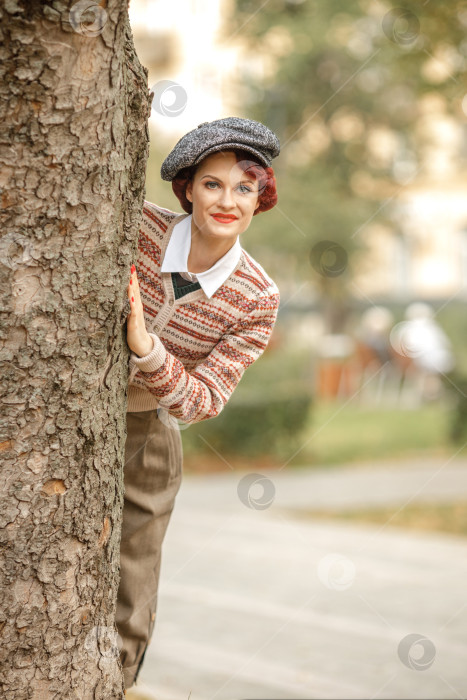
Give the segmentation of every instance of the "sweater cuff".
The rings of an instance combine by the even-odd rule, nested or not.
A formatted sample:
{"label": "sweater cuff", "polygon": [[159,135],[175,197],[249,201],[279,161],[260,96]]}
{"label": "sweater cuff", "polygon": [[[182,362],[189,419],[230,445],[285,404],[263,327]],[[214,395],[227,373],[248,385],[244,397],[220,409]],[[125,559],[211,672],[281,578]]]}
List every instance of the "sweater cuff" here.
{"label": "sweater cuff", "polygon": [[141,372],[150,372],[155,371],[161,367],[164,363],[166,358],[167,352],[159,337],[153,333],[149,333],[149,335],[153,340],[153,348],[150,353],[142,357],[137,356],[133,351],[130,356],[130,361],[136,365]]}

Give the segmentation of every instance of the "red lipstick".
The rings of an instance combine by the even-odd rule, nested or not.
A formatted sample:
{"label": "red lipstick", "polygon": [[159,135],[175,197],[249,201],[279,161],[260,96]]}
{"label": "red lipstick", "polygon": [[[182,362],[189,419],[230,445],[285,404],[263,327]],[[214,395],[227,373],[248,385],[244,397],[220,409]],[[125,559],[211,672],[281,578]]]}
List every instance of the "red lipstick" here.
{"label": "red lipstick", "polygon": [[239,218],[233,215],[227,215],[219,213],[216,213],[211,216],[216,220],[222,223],[229,223],[238,219]]}

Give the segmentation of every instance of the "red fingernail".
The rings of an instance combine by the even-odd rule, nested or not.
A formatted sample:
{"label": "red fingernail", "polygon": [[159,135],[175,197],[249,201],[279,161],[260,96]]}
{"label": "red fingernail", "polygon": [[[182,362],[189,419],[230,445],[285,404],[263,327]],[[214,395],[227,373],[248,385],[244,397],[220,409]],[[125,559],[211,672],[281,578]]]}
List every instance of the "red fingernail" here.
{"label": "red fingernail", "polygon": [[131,298],[132,302],[134,302],[134,297]]}
{"label": "red fingernail", "polygon": [[132,279],[130,279],[130,284],[132,284]]}
{"label": "red fingernail", "polygon": [[131,267],[131,272],[134,273],[136,269],[135,265],[133,263]]}

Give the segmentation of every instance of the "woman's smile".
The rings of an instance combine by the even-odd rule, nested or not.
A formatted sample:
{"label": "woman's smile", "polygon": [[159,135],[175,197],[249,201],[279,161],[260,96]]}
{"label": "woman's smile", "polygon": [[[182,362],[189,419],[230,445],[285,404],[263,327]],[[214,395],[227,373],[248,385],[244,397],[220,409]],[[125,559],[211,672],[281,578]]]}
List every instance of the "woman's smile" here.
{"label": "woman's smile", "polygon": [[227,215],[219,213],[217,213],[212,215],[212,216],[215,220],[220,222],[223,223],[230,223],[236,220],[239,218],[233,215]]}

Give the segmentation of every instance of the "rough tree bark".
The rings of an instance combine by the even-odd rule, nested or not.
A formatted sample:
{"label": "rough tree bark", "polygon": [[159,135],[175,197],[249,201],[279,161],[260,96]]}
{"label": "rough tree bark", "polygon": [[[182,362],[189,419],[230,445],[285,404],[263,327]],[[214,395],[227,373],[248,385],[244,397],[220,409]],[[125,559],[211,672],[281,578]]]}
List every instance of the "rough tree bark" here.
{"label": "rough tree bark", "polygon": [[3,0],[0,6],[1,56],[0,159],[2,196],[0,254],[0,358],[2,362],[0,453],[1,457],[0,664],[0,695],[3,700],[76,698],[80,700],[121,698],[123,688],[114,618],[118,582],[129,351],[126,342],[127,287],[131,262],[135,259],[148,149],[147,119],[150,107],[146,73],[135,56],[125,0],[73,2],[26,0]]}

